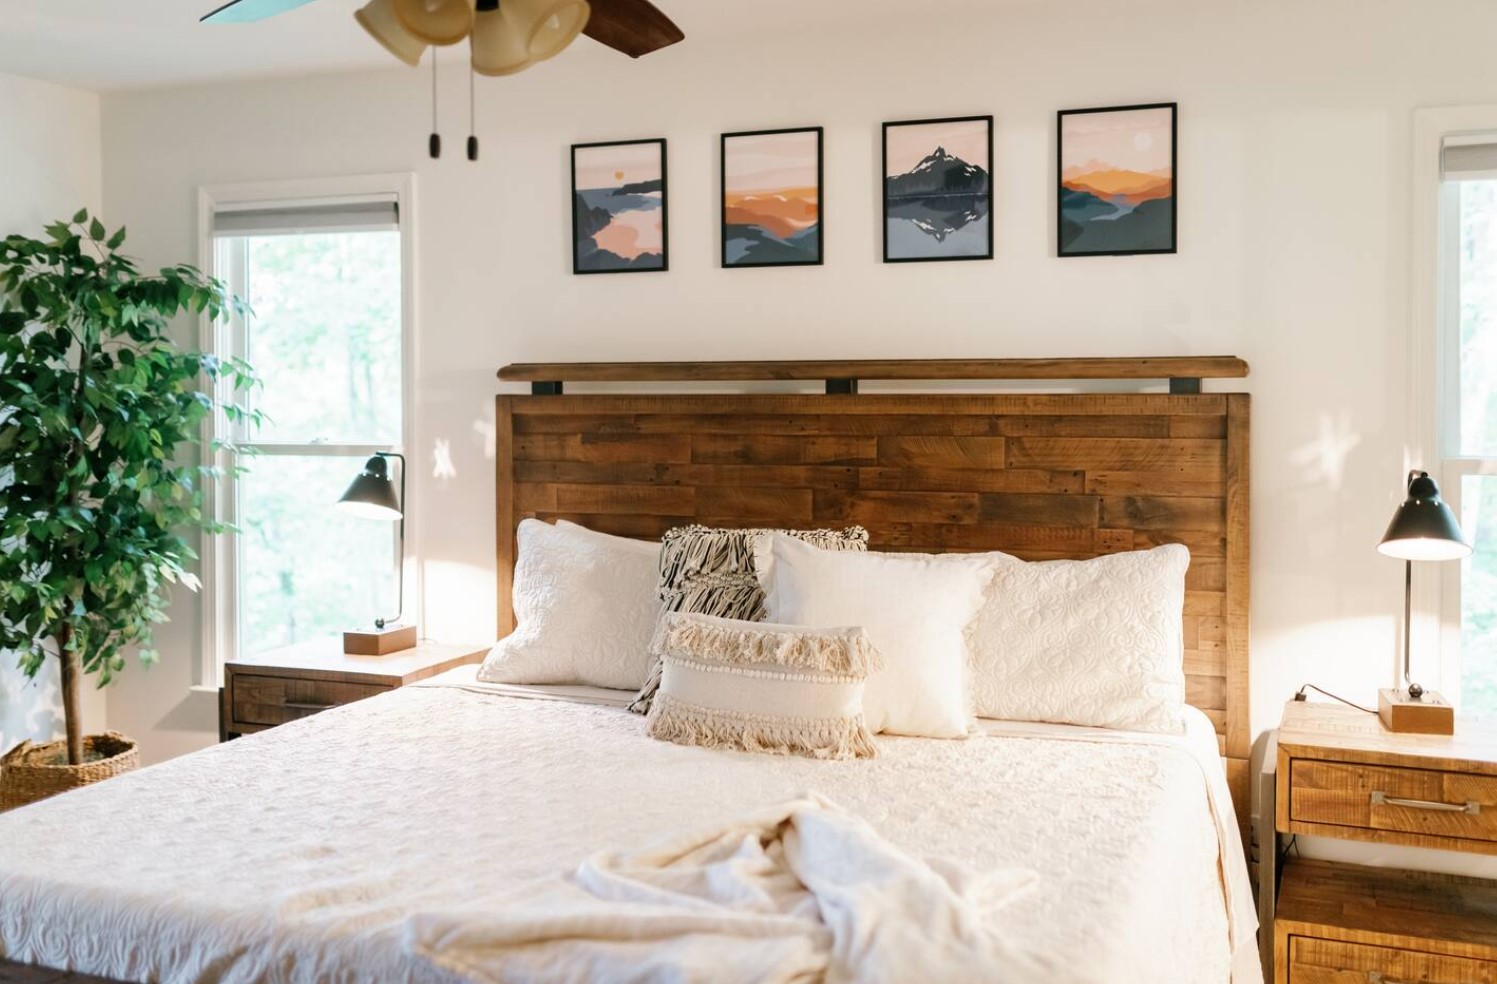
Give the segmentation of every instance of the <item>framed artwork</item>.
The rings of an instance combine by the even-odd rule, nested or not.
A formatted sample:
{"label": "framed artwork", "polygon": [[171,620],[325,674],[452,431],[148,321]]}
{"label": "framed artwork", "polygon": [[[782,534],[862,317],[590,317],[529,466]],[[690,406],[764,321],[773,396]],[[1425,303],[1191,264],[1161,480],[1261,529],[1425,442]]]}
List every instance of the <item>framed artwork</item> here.
{"label": "framed artwork", "polygon": [[662,139],[576,144],[571,147],[573,206],[573,273],[578,274],[661,271],[668,270],[668,213],[666,141]]}
{"label": "framed artwork", "polygon": [[1177,223],[1177,103],[1164,103],[1059,112],[1058,116],[1057,243],[1060,257],[1176,253]]}
{"label": "framed artwork", "polygon": [[992,259],[993,253],[992,194],[992,115],[939,119],[883,123],[883,174],[884,262]]}
{"label": "framed artwork", "polygon": [[822,156],[823,128],[811,127],[721,134],[721,180],[722,202],[721,250],[723,268],[822,264],[823,260]]}

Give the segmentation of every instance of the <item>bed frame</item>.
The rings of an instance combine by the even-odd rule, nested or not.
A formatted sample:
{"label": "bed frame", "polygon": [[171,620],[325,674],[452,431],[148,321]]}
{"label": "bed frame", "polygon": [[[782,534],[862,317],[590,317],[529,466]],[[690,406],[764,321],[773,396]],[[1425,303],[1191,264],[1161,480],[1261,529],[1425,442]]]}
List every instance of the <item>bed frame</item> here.
{"label": "bed frame", "polygon": [[[1202,378],[1244,378],[1249,368],[1240,358],[1205,358],[796,362],[525,364],[501,368],[501,381],[531,383],[531,395],[500,395],[496,402],[497,535],[499,635],[513,630],[511,595],[516,526],[523,518],[565,519],[617,535],[655,539],[672,527],[694,522],[722,526],[865,526],[873,549],[930,552],[1001,550],[1026,559],[1080,559],[1179,541],[1191,549],[1184,622],[1187,699],[1213,719],[1244,836],[1249,828],[1249,395],[1202,392]],[[1169,392],[859,394],[859,380],[1017,380],[1168,380]],[[825,393],[763,394],[567,395],[566,383],[740,382],[763,380],[815,381]]]}

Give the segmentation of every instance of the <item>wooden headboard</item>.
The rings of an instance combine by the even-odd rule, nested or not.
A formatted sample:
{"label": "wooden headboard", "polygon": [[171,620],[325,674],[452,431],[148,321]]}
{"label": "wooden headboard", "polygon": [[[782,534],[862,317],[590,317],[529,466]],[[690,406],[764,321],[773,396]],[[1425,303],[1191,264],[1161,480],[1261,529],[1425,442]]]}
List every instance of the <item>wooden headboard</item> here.
{"label": "wooden headboard", "polygon": [[[500,370],[500,380],[531,382],[532,394],[497,397],[497,513],[500,635],[512,630],[511,588],[516,526],[523,518],[565,519],[618,535],[653,539],[679,524],[804,527],[860,524],[869,530],[872,549],[931,552],[1001,550],[1026,559],[1081,559],[1179,541],[1191,549],[1184,622],[1187,699],[1213,719],[1244,832],[1248,805],[1249,395],[1201,392],[1201,378],[1245,377],[1248,366],[1235,358],[1138,359],[515,365]],[[858,394],[862,379],[1168,379],[1169,393],[1008,394]],[[825,380],[826,394],[567,395],[563,383],[752,380]]]}

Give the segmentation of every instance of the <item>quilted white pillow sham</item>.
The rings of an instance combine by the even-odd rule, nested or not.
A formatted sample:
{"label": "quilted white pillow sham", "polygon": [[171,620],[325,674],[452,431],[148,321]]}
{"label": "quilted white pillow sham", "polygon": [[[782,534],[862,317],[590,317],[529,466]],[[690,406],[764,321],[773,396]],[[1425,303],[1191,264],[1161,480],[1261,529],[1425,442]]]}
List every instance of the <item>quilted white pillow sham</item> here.
{"label": "quilted white pillow sham", "polygon": [[823,551],[779,534],[770,538],[771,564],[761,568],[770,620],[801,625],[860,625],[884,659],[884,669],[869,676],[864,695],[864,715],[871,731],[939,738],[965,738],[972,723],[967,684],[967,648],[963,632],[984,602],[984,589],[999,561],[983,558],[962,564],[934,556]]}
{"label": "quilted white pillow sham", "polygon": [[1149,732],[1181,733],[1183,726],[1184,685],[1182,624],[1185,574],[1190,560],[1188,548],[1174,543],[1149,550],[1109,555],[1085,561],[1008,562],[994,566],[987,600],[968,631],[972,658],[972,687],[976,712],[983,717],[1063,723]]}
{"label": "quilted white pillow sham", "polygon": [[569,523],[550,524],[527,518],[519,524],[512,599],[518,627],[493,647],[477,675],[484,682],[516,684],[577,684],[619,689],[638,689],[647,678],[652,660],[649,647],[661,606],[657,592],[660,545],[600,533]]}
{"label": "quilted white pillow sham", "polygon": [[668,612],[662,616],[650,650],[661,660],[661,681],[646,720],[650,736],[680,744],[830,759],[873,758],[877,751],[862,714],[865,677],[880,665],[879,657],[862,628],[815,628],[729,619],[697,614]]}

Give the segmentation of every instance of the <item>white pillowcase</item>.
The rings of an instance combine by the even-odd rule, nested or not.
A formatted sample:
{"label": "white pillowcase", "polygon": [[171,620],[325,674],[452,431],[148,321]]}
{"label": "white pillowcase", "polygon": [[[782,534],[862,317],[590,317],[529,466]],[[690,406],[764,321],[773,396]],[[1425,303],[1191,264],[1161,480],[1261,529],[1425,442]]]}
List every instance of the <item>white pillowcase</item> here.
{"label": "white pillowcase", "polygon": [[562,521],[555,526],[531,518],[521,521],[517,531],[518,552],[512,593],[517,628],[492,648],[477,677],[485,682],[517,684],[577,684],[619,689],[638,689],[645,681],[653,660],[649,648],[661,606],[657,591],[660,545],[608,535]]}
{"label": "white pillowcase", "polygon": [[992,577],[995,561],[982,558],[966,564],[929,556],[825,551],[781,535],[770,537],[771,564],[764,570],[768,615],[770,621],[802,625],[861,625],[884,660],[885,668],[868,676],[863,700],[865,720],[870,731],[940,738],[966,737],[972,722],[966,681],[968,656],[963,631],[983,603],[985,586]]}
{"label": "white pillowcase", "polygon": [[1150,550],[1108,555],[1087,561],[1005,562],[994,567],[986,602],[968,632],[972,655],[972,687],[976,712],[983,717],[1052,722],[1141,731],[1180,733],[1184,725],[1183,614],[1185,574],[1190,560],[1188,548],[1175,543]]}

